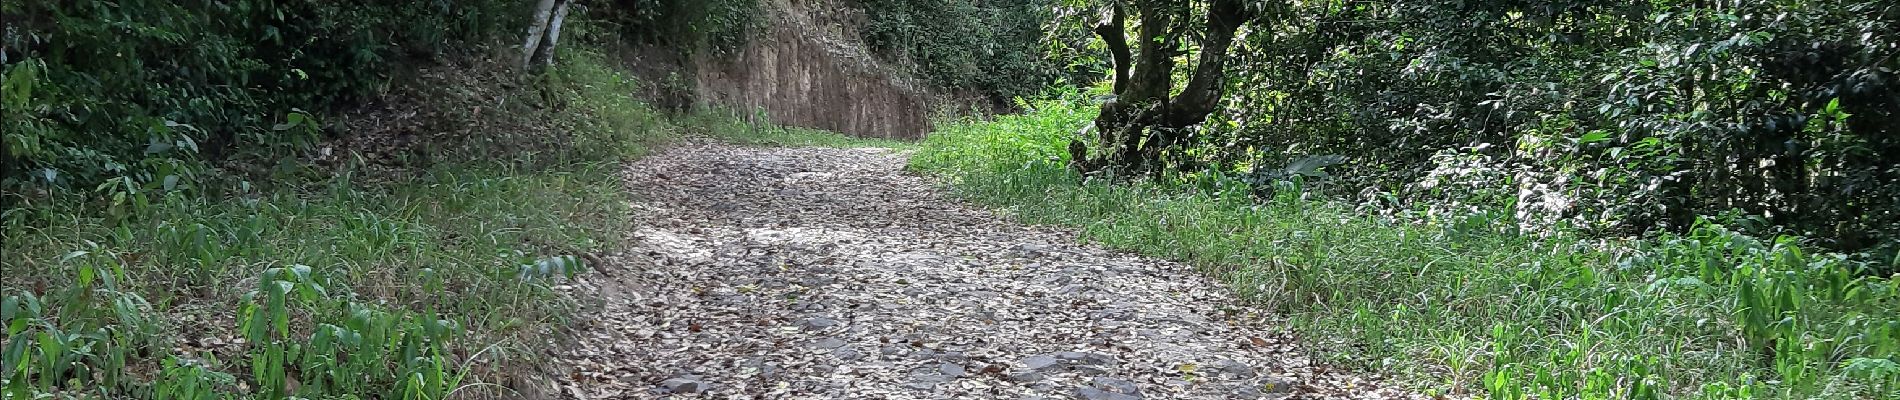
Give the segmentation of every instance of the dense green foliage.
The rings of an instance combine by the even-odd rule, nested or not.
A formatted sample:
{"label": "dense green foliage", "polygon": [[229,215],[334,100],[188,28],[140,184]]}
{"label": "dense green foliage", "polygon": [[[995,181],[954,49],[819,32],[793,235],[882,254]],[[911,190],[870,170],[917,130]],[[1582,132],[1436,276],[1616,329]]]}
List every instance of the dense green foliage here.
{"label": "dense green foliage", "polygon": [[1023,1],[1001,2],[973,0],[852,0],[853,4],[864,11],[868,20],[862,28],[863,39],[878,54],[913,69],[913,73],[940,88],[970,91],[1000,100],[1032,94],[1055,79],[1055,69],[1043,55],[1038,44],[1044,37],[1044,25],[1053,18],[1053,1]]}
{"label": "dense green foliage", "polygon": [[[5,269],[7,342],[0,387],[11,399],[57,393],[79,397],[206,399],[245,393],[266,397],[385,393],[413,399],[440,399],[457,390],[484,390],[470,374],[484,371],[471,356],[483,352],[482,363],[538,354],[543,327],[562,321],[571,306],[554,297],[547,279],[579,271],[581,255],[602,251],[622,238],[620,189],[611,176],[618,154],[525,171],[513,163],[446,163],[410,176],[354,164],[305,181],[243,186],[227,196],[203,196],[177,191],[144,194],[143,207],[124,214],[107,213],[83,191],[61,192],[6,211]],[[552,122],[573,127],[577,136],[630,140],[625,131],[652,129],[657,115],[625,96],[630,83],[586,53],[571,56],[552,76],[552,89],[574,113]],[[633,142],[608,148],[637,151]]]}
{"label": "dense green foliage", "polygon": [[[1562,224],[1597,233],[1630,234],[1656,230],[1684,232],[1701,216],[1724,215],[1737,221],[1736,228],[1762,235],[1797,234],[1831,248],[1891,256],[1900,233],[1900,130],[1900,5],[1884,1],[1661,1],[1653,2],[1545,1],[1463,2],[1384,0],[1300,2],[1247,27],[1233,53],[1223,111],[1191,135],[1194,143],[1174,149],[1177,165],[1192,172],[1210,167],[1227,171],[1274,170],[1293,160],[1322,155],[1346,156],[1331,194],[1436,204],[1445,210],[1498,206],[1515,210],[1502,221],[1536,227]],[[1064,36],[1073,43],[1092,14],[1076,11]],[[1072,44],[1055,47],[1074,54],[1090,47]]]}
{"label": "dense green foliage", "polygon": [[753,36],[763,10],[758,0],[616,0],[602,12],[597,14],[604,20],[619,24],[628,38],[647,42],[663,44],[687,52],[703,49],[724,52],[735,50]]}
{"label": "dense green foliage", "polygon": [[[540,76],[522,76],[490,59],[489,44],[518,32],[518,2],[75,2],[6,3],[8,30],[6,76],[7,206],[0,214],[1,298],[0,394],[7,398],[134,398],[189,399],[361,396],[439,400],[453,393],[500,392],[489,380],[510,375],[499,366],[539,355],[574,306],[556,296],[552,284],[588,266],[587,258],[623,241],[625,206],[614,174],[620,160],[637,155],[671,127],[661,115],[628,96],[637,86],[605,56],[584,46],[564,50],[559,65]],[[596,45],[604,39],[595,23],[570,21],[571,36]]]}
{"label": "dense green foliage", "polygon": [[[960,95],[974,95],[1000,103],[1014,97],[1031,94],[1059,78],[1058,69],[1041,48],[1045,26],[1054,19],[1054,1],[995,2],[974,0],[850,0],[833,3],[823,2],[793,5],[794,12],[809,12],[825,20],[818,23],[844,22],[843,32],[855,32],[874,54],[887,63],[933,87]],[[595,14],[618,26],[628,39],[665,46],[685,54],[706,52],[715,57],[736,50],[756,36],[768,33],[759,29],[774,6],[755,0],[615,0]]]}
{"label": "dense green foliage", "polygon": [[1814,253],[1791,238],[1759,241],[1703,219],[1683,234],[1638,241],[1580,240],[1564,231],[1545,236],[1498,227],[1496,216],[1513,212],[1505,207],[1479,208],[1455,218],[1422,218],[1435,212],[1425,207],[1368,214],[1363,207],[1315,198],[1299,178],[1275,183],[1275,194],[1262,200],[1246,177],[1212,172],[1130,184],[1083,178],[1067,167],[1066,141],[1096,115],[1084,95],[1070,95],[1063,99],[1024,104],[1030,114],[948,124],[926,139],[912,161],[915,169],[947,178],[959,195],[1007,209],[1026,221],[1075,226],[1088,238],[1121,248],[1189,261],[1226,280],[1237,292],[1284,311],[1311,347],[1336,361],[1405,373],[1440,392],[1484,392],[1497,399],[1612,398],[1887,398],[1900,396],[1900,304],[1899,277],[1861,276],[1867,265],[1836,254]]}
{"label": "dense green foliage", "polygon": [[8,2],[0,9],[9,23],[3,38],[7,61],[0,73],[5,95],[0,131],[4,131],[4,186],[10,190],[31,184],[89,188],[109,180],[126,190],[172,189],[200,178],[204,161],[237,155],[267,159],[291,155],[320,138],[313,115],[404,81],[404,66],[475,51],[501,33],[515,33],[525,6],[513,0],[388,2],[135,0],[113,2],[78,0]]}

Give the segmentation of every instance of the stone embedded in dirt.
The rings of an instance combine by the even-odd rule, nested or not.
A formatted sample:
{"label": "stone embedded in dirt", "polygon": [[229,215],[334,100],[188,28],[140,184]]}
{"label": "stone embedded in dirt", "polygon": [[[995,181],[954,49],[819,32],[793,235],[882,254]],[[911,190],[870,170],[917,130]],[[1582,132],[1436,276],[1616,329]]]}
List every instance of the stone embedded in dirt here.
{"label": "stone embedded in dirt", "polygon": [[1009,381],[1022,383],[1023,382],[1029,382],[1040,381],[1044,379],[1044,375],[1038,372],[1030,371],[1026,371],[1009,374],[1007,378]]}
{"label": "stone embedded in dirt", "polygon": [[894,345],[887,345],[883,346],[879,349],[879,353],[885,355],[900,355],[904,354],[907,350],[903,347]]}
{"label": "stone embedded in dirt", "polygon": [[1230,360],[1220,360],[1213,365],[1221,374],[1238,378],[1252,378],[1257,376],[1255,369],[1249,365]]}
{"label": "stone embedded in dirt", "polygon": [[845,361],[855,361],[863,358],[863,354],[855,350],[848,348],[839,348],[832,351],[833,356]]}
{"label": "stone embedded in dirt", "polygon": [[1047,355],[1035,355],[1024,359],[1023,362],[1029,369],[1038,371],[1052,369],[1061,367],[1061,362],[1055,357]]}
{"label": "stone embedded in dirt", "polygon": [[1115,363],[1115,357],[1097,353],[1068,351],[1057,353],[1056,358],[1073,363],[1091,365],[1106,365]]}
{"label": "stone embedded in dirt", "polygon": [[1290,377],[1268,377],[1260,380],[1258,385],[1264,393],[1292,393],[1300,383],[1297,379]]}
{"label": "stone embedded in dirt", "polygon": [[821,330],[831,328],[840,325],[840,321],[833,319],[821,317],[813,317],[800,321],[799,326],[809,330]]}
{"label": "stone embedded in dirt", "polygon": [[846,341],[836,338],[824,338],[813,344],[815,347],[823,349],[834,349],[839,348],[847,344]]}
{"label": "stone embedded in dirt", "polygon": [[966,372],[965,368],[961,365],[952,363],[942,363],[939,368],[942,375],[952,378],[956,378],[964,376]]}
{"label": "stone embedded in dirt", "polygon": [[1100,366],[1088,365],[1072,365],[1067,368],[1081,376],[1099,376],[1109,374],[1109,370]]}
{"label": "stone embedded in dirt", "polygon": [[1021,258],[1034,258],[1046,256],[1051,253],[1050,247],[1045,245],[1030,243],[1025,243],[1014,246],[1010,250],[1008,255]]}
{"label": "stone embedded in dirt", "polygon": [[938,384],[950,381],[956,377],[946,375],[941,372],[939,368],[918,368],[910,372],[908,387],[921,390],[930,390],[935,388]]}
{"label": "stone embedded in dirt", "polygon": [[937,359],[941,361],[952,363],[965,363],[970,359],[959,351],[951,350],[939,353]]}
{"label": "stone embedded in dirt", "polygon": [[1136,400],[1144,398],[1139,395],[1126,394],[1086,387],[1074,389],[1075,398],[1086,400]]}
{"label": "stone embedded in dirt", "polygon": [[665,380],[660,383],[660,387],[671,393],[699,393],[708,390],[710,387],[701,377],[690,375]]}
{"label": "stone embedded in dirt", "polygon": [[1133,395],[1140,395],[1139,387],[1135,383],[1120,379],[1107,377],[1095,377],[1090,382],[1093,387],[1104,390],[1117,393]]}

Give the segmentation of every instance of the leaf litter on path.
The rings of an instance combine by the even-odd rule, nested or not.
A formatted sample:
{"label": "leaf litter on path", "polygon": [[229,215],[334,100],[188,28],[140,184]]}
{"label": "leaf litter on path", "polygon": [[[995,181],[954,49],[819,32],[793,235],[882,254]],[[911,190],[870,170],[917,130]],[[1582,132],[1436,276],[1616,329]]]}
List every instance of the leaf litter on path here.
{"label": "leaf litter on path", "polygon": [[611,257],[609,272],[585,279],[577,293],[595,304],[561,355],[560,394],[573,399],[707,398],[762,399],[862,399],[1039,398],[1134,399],[1425,398],[1369,378],[1315,366],[1263,313],[1237,301],[1223,285],[1179,263],[1118,253],[1077,241],[1075,233],[1052,227],[1027,226],[951,199],[927,179],[903,172],[905,154],[885,149],[767,148],[690,141],[630,165],[622,175],[635,201],[637,235],[627,252]]}

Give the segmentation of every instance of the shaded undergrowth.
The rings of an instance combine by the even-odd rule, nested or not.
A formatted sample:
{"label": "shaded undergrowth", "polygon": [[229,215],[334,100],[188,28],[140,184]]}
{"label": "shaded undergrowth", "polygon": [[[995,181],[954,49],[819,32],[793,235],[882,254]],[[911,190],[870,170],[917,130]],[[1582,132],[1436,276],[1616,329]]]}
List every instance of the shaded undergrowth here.
{"label": "shaded undergrowth", "polygon": [[[614,250],[632,225],[618,174],[621,162],[650,152],[672,138],[694,135],[753,145],[902,146],[901,142],[852,138],[835,133],[749,122],[760,119],[710,109],[669,117],[632,98],[639,84],[603,54],[585,47],[566,50],[558,66],[542,76],[522,77],[481,62],[436,75],[391,97],[392,104],[369,109],[337,126],[352,130],[309,150],[309,158],[277,161],[233,160],[228,173],[144,184],[125,179],[90,191],[54,189],[6,195],[18,202],[0,214],[4,227],[4,359],[0,390],[8,398],[138,398],[168,399],[357,397],[439,399],[458,394],[517,396],[502,383],[532,372],[547,347],[566,340],[559,336],[578,306],[558,294],[563,280],[592,267],[594,255]],[[299,129],[317,129],[315,120],[306,120]]]}
{"label": "shaded undergrowth", "polygon": [[[651,148],[670,128],[658,113],[629,97],[634,82],[591,50],[575,49],[536,85],[462,81],[442,82],[423,114],[445,116],[424,126],[515,127],[477,142],[433,143],[429,149],[454,149],[426,165],[374,157],[386,148],[339,144],[335,163],[285,159],[263,175],[237,172],[182,182],[7,194],[19,202],[0,214],[4,224],[4,371],[0,371],[0,391],[8,398],[135,398],[184,399],[360,396],[436,400],[459,392],[510,393],[492,382],[507,364],[539,357],[539,350],[559,341],[557,332],[575,307],[555,293],[558,280],[586,269],[591,258],[620,244],[630,223],[617,173],[619,162]],[[480,116],[454,114],[461,104],[491,104],[495,94],[533,105]],[[486,149],[531,147],[546,159],[484,157]]]}
{"label": "shaded undergrowth", "polygon": [[860,138],[823,130],[774,124],[767,122],[768,118],[762,111],[745,113],[724,109],[701,109],[675,119],[681,128],[681,133],[713,138],[732,143],[755,146],[796,147],[801,146],[850,148],[857,147],[906,148],[915,146],[912,142],[882,138]]}
{"label": "shaded undergrowth", "polygon": [[911,168],[944,178],[960,196],[1007,210],[1027,222],[1076,226],[1086,238],[1141,253],[1189,261],[1220,277],[1244,296],[1280,310],[1316,353],[1336,363],[1399,372],[1437,393],[1480,393],[1493,398],[1900,398],[1900,288],[1892,278],[1866,274],[1875,267],[1804,247],[1794,238],[1760,239],[1737,234],[1707,219],[1687,232],[1640,240],[1585,239],[1564,232],[1534,233],[1518,231],[1507,210],[1448,215],[1365,208],[1306,196],[1294,180],[1264,191],[1220,172],[1186,174],[1167,180],[1117,184],[1081,177],[1065,167],[1070,134],[1094,117],[1093,108],[1077,98],[1026,103],[1028,114],[946,124],[921,144]]}

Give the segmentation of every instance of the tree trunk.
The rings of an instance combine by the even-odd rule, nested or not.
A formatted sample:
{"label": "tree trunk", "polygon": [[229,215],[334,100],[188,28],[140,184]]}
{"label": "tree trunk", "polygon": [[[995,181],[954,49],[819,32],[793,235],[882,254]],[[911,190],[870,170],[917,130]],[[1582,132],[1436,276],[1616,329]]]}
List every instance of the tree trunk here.
{"label": "tree trunk", "polygon": [[530,66],[539,47],[544,41],[544,36],[547,32],[549,23],[553,14],[557,0],[540,0],[530,21],[523,47],[523,51],[519,65],[525,69]]}
{"label": "tree trunk", "polygon": [[1171,86],[1171,80],[1178,37],[1174,31],[1174,16],[1151,1],[1137,1],[1141,14],[1138,18],[1141,25],[1137,30],[1139,50],[1127,88],[1122,89],[1118,100],[1125,104],[1147,103],[1157,101],[1165,101]]}
{"label": "tree trunk", "polygon": [[1120,3],[1111,4],[1110,18],[1095,28],[1095,33],[1103,39],[1110,51],[1113,69],[1113,89],[1117,95],[1126,87],[1130,72],[1131,55],[1128,49],[1125,33],[1125,15]]}
{"label": "tree trunk", "polygon": [[564,20],[569,11],[569,7],[573,0],[557,0],[557,5],[548,23],[547,32],[543,35],[543,39],[536,49],[532,59],[533,64],[530,68],[531,71],[538,71],[552,65],[554,53],[558,44],[558,40]]}
{"label": "tree trunk", "polygon": [[[1150,0],[1133,0],[1140,25],[1135,42],[1140,46],[1139,54],[1126,78],[1122,78],[1124,62],[1116,64],[1115,98],[1104,103],[1095,122],[1098,144],[1105,147],[1093,155],[1079,139],[1072,142],[1069,148],[1075,167],[1085,172],[1112,169],[1134,174],[1150,174],[1162,171],[1162,159],[1167,149],[1185,144],[1190,128],[1203,122],[1218,106],[1224,84],[1224,69],[1232,43],[1240,27],[1253,17],[1242,0],[1213,0],[1209,6],[1196,65],[1184,91],[1170,98],[1168,93],[1173,87],[1174,57],[1180,55],[1178,43],[1188,28],[1179,21],[1187,17],[1174,15],[1186,9]],[[1116,2],[1109,22],[1095,29],[1104,38],[1112,57],[1121,60],[1130,54],[1123,27],[1111,25],[1123,22],[1121,4]]]}
{"label": "tree trunk", "polygon": [[1202,123],[1206,116],[1216,109],[1225,85],[1224,69],[1233,39],[1246,18],[1245,10],[1240,0],[1229,0],[1212,2],[1207,18],[1207,34],[1203,40],[1197,68],[1184,90],[1171,101],[1167,124],[1171,126],[1184,127]]}

